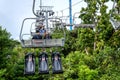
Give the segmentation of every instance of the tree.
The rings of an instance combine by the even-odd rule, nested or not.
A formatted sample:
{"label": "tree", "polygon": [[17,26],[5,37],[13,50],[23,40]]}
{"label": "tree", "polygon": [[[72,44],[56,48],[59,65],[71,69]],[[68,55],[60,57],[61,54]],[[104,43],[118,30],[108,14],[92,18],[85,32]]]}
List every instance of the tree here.
{"label": "tree", "polygon": [[9,67],[13,64],[10,64],[14,62],[12,62],[14,58],[13,57],[17,54],[13,52],[13,48],[17,45],[20,43],[19,42],[10,38],[11,34],[6,31],[6,29],[2,29],[1,25],[0,27],[0,45],[1,43],[0,50],[0,65],[1,63],[0,68],[2,70],[0,70],[2,74],[1,77],[3,77],[3,75],[5,79],[5,76],[6,76],[8,72],[6,71],[10,71],[11,67]]}

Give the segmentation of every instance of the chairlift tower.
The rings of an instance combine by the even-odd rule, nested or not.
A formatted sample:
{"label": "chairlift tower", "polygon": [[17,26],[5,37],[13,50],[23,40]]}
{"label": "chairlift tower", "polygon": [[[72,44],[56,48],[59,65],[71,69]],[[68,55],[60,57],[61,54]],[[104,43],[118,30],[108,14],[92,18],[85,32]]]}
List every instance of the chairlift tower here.
{"label": "chairlift tower", "polygon": [[111,14],[110,15],[110,20],[108,21],[110,21],[112,25],[115,30],[119,30],[120,28],[120,21],[114,18],[116,17],[113,15],[120,15],[119,10],[116,9],[117,5],[116,1],[117,3],[117,0],[114,0],[114,1]]}

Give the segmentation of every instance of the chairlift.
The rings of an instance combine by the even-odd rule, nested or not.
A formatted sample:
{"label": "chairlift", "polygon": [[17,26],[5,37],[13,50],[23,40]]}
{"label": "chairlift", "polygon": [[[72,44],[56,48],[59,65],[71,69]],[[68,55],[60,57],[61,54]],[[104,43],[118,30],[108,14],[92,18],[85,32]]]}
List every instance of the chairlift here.
{"label": "chairlift", "polygon": [[[36,17],[37,18],[25,18],[22,23],[20,34],[20,39],[22,47],[27,48],[41,48],[56,47],[60,47],[64,46],[65,40],[65,33],[63,24],[61,19],[59,18],[55,18],[52,16],[54,13],[52,9],[54,7],[52,6],[41,6],[40,4],[40,10],[35,10],[35,2],[37,1],[33,0],[33,5],[32,9],[33,13]],[[37,32],[32,32],[32,31],[31,29],[29,33],[24,33],[24,27],[26,27],[25,25],[26,23],[24,22],[31,20],[35,20],[37,24],[38,23],[41,22],[45,22],[46,30],[46,31],[50,32],[50,35],[54,35],[55,33],[53,32],[52,34],[53,29],[52,31],[51,28],[48,24],[48,22],[52,21],[50,20],[55,20],[60,22],[61,23],[60,25],[62,29],[62,33],[61,31],[62,36],[58,38],[51,37],[53,38],[51,39],[32,39],[33,36],[37,35],[39,35],[35,33]],[[23,37],[27,36],[28,38],[26,39]],[[57,33],[55,34],[59,36],[59,33]],[[30,26],[26,26],[29,27],[30,29]],[[42,14],[45,13],[45,15]],[[48,17],[51,16],[53,17],[49,17],[51,18]]]}
{"label": "chairlift", "polygon": [[[51,6],[40,6],[41,9],[40,10],[36,10],[34,9],[35,7],[35,0],[33,0],[33,9],[32,7],[33,14],[37,17],[35,18],[26,18],[23,20],[20,32],[20,36],[19,36],[21,43],[22,47],[25,48],[45,48],[56,47],[60,47],[64,46],[65,42],[65,33],[63,24],[62,19],[55,17],[52,16],[54,13]],[[31,53],[29,53],[25,55],[25,61],[24,74],[35,74],[35,56]],[[47,53],[43,52],[38,56],[39,68],[38,66],[39,74],[49,74],[48,60],[48,56]],[[58,54],[58,51],[55,55],[53,52],[52,57],[53,73],[60,73],[64,72],[62,70],[60,54]],[[40,37],[41,35],[37,33],[40,32],[36,29],[38,29],[38,25],[40,25],[41,24],[46,26],[44,27],[47,35],[43,38],[44,37],[40,38],[34,38],[35,36]],[[60,23],[58,27],[57,24],[55,27],[53,26],[52,29],[49,25],[49,23],[53,25],[53,20],[54,21],[58,21]],[[29,32],[25,32],[25,31],[24,27],[25,28],[29,30]],[[53,30],[53,28],[55,28],[61,28],[56,31],[56,29]],[[45,38],[45,37],[49,35],[47,34],[51,35],[49,37]],[[32,21],[27,24],[26,22],[28,21]],[[29,26],[27,25],[29,24],[31,23],[31,25]],[[47,17],[50,16],[52,17]],[[57,37],[55,36],[58,35]],[[45,12],[45,16],[44,14]],[[38,12],[35,12],[36,11]],[[26,25],[28,26],[25,26]]]}
{"label": "chairlift", "polygon": [[120,15],[120,13],[118,9],[117,11],[117,6],[116,2],[118,1],[114,0],[112,11],[110,15],[110,21],[114,29],[116,30],[120,29],[120,21],[119,21],[116,19],[115,19],[114,15]]}
{"label": "chairlift", "polygon": [[[91,24],[89,24],[83,23],[81,19],[77,16],[75,15],[79,14],[80,16],[80,12],[75,12],[73,15],[73,24],[66,24],[66,26],[74,26],[74,28],[90,28],[94,30],[96,25],[95,26],[95,22]],[[76,22],[78,18],[80,22],[78,23],[76,23]]]}
{"label": "chairlift", "polygon": [[[59,20],[61,22],[60,26],[62,30],[61,34],[63,35],[59,38],[45,39],[33,39],[30,37],[34,37],[32,36],[37,35],[36,32],[30,32],[32,31],[31,29],[29,34],[28,32],[27,34],[23,32],[23,27],[26,27],[24,26],[25,22],[25,21],[30,20],[36,20],[39,18],[25,18],[23,21],[20,33],[20,39],[22,46],[22,47],[29,48],[40,48],[44,47],[44,48],[48,47],[46,48],[51,47],[60,47],[64,46],[65,40],[65,33],[64,28],[62,22],[62,20],[58,18],[48,18],[48,22],[50,20]],[[46,30],[49,30],[49,32],[52,32],[51,28],[47,27]],[[29,35],[29,38],[28,39],[24,39],[24,35],[25,36],[28,35]],[[54,32],[52,33],[49,34],[51,35],[55,34]],[[44,18],[40,19],[38,20],[40,21],[44,19]],[[59,37],[59,34],[60,33],[56,33],[56,35],[58,34]]]}
{"label": "chairlift", "polygon": [[35,74],[35,56],[31,53],[29,53],[25,55],[25,61],[24,70],[24,74],[27,75]]}

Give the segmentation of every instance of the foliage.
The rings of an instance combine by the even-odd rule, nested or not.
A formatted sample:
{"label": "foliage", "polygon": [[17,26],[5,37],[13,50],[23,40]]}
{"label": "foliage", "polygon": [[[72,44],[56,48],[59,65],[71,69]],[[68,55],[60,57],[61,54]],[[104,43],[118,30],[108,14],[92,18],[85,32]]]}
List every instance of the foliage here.
{"label": "foliage", "polygon": [[[120,34],[120,30],[116,31],[112,28],[112,26],[109,21],[109,14],[111,13],[107,13],[107,6],[104,4],[110,0],[84,0],[87,4],[87,8],[82,8],[80,17],[82,19],[82,23],[88,24],[95,23],[96,25],[95,30],[94,30],[90,28],[78,28],[72,31],[65,30],[66,34],[66,38],[65,45],[62,49],[61,51],[61,48],[56,49],[61,53],[62,57],[62,64],[64,72],[63,74],[52,74],[51,58],[51,54],[50,49],[45,49],[48,53],[49,57],[49,66],[50,74],[46,75],[42,75],[38,74],[38,54],[42,51],[39,48],[35,49],[22,48],[20,44],[16,41],[12,39],[10,39],[10,33],[0,27],[0,42],[1,44],[0,49],[1,53],[0,58],[0,80],[39,80],[37,79],[44,80],[120,80]],[[25,54],[31,52],[33,52],[35,56],[36,60],[36,71],[35,75],[24,75],[24,58]],[[53,38],[59,38],[64,35],[61,35],[63,34],[57,35],[58,31],[60,31],[59,33],[61,33],[61,31],[56,29],[53,35],[52,34]],[[50,48],[54,51],[57,50],[54,48]],[[100,15],[97,14],[98,11]],[[118,4],[119,4],[119,0],[118,0]]]}

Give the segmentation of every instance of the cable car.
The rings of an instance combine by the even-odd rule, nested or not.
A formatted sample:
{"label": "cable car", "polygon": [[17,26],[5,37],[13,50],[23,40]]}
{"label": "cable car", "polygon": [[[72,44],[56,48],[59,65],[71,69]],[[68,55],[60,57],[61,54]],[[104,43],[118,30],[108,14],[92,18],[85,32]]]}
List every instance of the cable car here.
{"label": "cable car", "polygon": [[35,74],[35,56],[31,53],[29,53],[25,55],[25,63],[24,74],[27,75],[31,74]]}
{"label": "cable car", "polygon": [[120,18],[120,8],[117,4],[117,0],[114,0],[112,11],[110,15],[110,21],[114,29],[116,30],[120,29],[120,21],[119,21],[115,18],[117,14]]}

